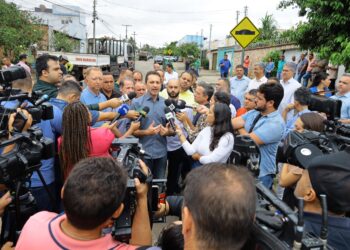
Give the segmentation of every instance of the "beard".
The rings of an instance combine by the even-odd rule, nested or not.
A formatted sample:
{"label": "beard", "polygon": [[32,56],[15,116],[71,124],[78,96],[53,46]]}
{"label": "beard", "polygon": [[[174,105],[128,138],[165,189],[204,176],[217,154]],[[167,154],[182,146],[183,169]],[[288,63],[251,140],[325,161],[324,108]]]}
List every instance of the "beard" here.
{"label": "beard", "polygon": [[266,106],[262,106],[264,107],[257,107],[254,109],[260,112],[262,112],[266,111]]}
{"label": "beard", "polygon": [[175,93],[176,92],[169,92],[167,91],[169,97],[172,98],[177,98],[179,96],[179,92]]}

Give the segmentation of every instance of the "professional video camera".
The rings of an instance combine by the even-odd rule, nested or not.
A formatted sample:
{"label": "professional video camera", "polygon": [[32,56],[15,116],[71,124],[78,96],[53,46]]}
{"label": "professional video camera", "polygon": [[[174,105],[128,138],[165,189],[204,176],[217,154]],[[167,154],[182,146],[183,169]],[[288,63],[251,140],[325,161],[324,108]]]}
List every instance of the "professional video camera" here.
{"label": "professional video camera", "polygon": [[[16,108],[10,109],[5,107],[11,101],[15,101],[16,106],[26,109],[33,117],[33,121],[31,125],[38,122],[42,119],[53,119],[53,110],[51,105],[43,102],[48,98],[45,96],[41,97],[36,93],[31,94],[21,92],[13,89],[10,82],[18,79],[25,78],[26,74],[24,69],[20,67],[10,67],[9,69],[0,71],[0,82],[2,89],[0,96],[1,107],[0,108],[0,133],[1,137],[0,150],[0,184],[4,184],[11,194],[13,198],[11,203],[5,211],[6,220],[3,220],[1,234],[0,242],[3,243],[8,240],[16,242],[18,236],[20,231],[27,219],[37,211],[35,200],[29,191],[27,183],[35,170],[46,188],[45,182],[39,168],[40,168],[42,159],[48,159],[54,156],[54,145],[51,139],[44,138],[42,132],[39,128],[33,127],[29,128],[26,132],[21,132],[29,119],[23,112],[17,112]],[[11,113],[16,113],[13,125],[14,130],[10,132],[8,129],[8,121]],[[23,102],[26,100],[34,103],[24,107]]]}
{"label": "professional video camera", "polygon": [[152,212],[157,211],[158,209],[158,193],[161,187],[165,187],[166,180],[160,179],[154,180],[150,172],[147,177],[143,172],[139,164],[139,159],[143,159],[143,155],[147,154],[143,150],[138,138],[131,137],[123,139],[115,139],[112,143],[112,156],[127,169],[128,176],[127,189],[123,203],[124,205],[124,209],[120,217],[116,220],[112,229],[112,235],[121,242],[128,242],[131,236],[131,229],[137,205],[136,198],[136,192],[134,178],[138,178],[141,183],[146,183],[149,185],[148,198],[148,207],[150,219],[152,221]]}
{"label": "professional video camera", "polygon": [[330,154],[344,150],[350,147],[350,126],[339,123],[341,105],[341,101],[337,100],[329,99],[319,96],[313,96],[311,100],[310,110],[322,112],[326,114],[327,118],[325,121],[325,130],[321,133],[313,131],[306,131],[301,133],[296,131],[290,132],[284,142],[281,152],[278,157],[278,162],[286,162],[303,168],[307,168],[313,158],[320,155],[326,154]]}

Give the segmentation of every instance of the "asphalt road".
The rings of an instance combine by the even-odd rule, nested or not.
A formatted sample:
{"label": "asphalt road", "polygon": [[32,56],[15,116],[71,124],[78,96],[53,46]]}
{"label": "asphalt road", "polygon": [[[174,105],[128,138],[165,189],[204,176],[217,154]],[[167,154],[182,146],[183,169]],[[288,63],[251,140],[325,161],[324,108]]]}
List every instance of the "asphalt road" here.
{"label": "asphalt road", "polygon": [[[198,81],[204,81],[211,84],[214,84],[220,76],[220,74],[219,73],[215,71],[201,70],[199,74],[200,74]],[[146,61],[136,61],[135,64],[135,69],[141,71],[144,76],[145,76],[148,71],[153,70],[153,59]],[[174,62],[173,64],[175,71],[179,73],[179,74],[185,70],[185,64],[182,62]]]}

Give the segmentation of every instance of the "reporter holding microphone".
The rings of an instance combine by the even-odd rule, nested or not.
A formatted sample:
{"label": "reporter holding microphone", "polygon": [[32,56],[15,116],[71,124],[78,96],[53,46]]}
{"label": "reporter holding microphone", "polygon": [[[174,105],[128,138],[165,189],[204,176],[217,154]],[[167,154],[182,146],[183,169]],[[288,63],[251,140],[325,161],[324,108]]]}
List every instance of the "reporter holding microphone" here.
{"label": "reporter holding microphone", "polygon": [[221,103],[217,103],[210,108],[210,109],[206,119],[207,126],[200,132],[192,144],[188,142],[181,128],[177,126],[176,132],[179,138],[183,148],[187,154],[191,156],[196,162],[192,166],[192,168],[198,167],[202,165],[215,162],[226,163],[226,162],[230,155],[234,145],[233,128],[231,122],[231,112],[228,105]]}

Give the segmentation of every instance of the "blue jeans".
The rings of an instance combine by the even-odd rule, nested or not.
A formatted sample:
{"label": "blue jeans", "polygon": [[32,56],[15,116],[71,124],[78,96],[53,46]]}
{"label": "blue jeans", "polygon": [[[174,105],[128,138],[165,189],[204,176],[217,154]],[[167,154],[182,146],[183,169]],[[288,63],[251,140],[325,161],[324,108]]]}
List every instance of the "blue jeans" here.
{"label": "blue jeans", "polygon": [[273,174],[269,174],[271,175],[266,175],[262,177],[260,177],[258,178],[261,183],[266,187],[269,189],[272,189],[273,182],[274,176]]}
{"label": "blue jeans", "polygon": [[277,80],[281,80],[281,76],[282,72],[277,72],[277,76],[275,76],[279,79]]}
{"label": "blue jeans", "polygon": [[163,179],[167,177],[165,175],[167,163],[167,156],[165,155],[164,157],[155,159],[147,159],[149,158],[144,159],[145,164],[148,166],[152,173],[154,179]]}
{"label": "blue jeans", "polygon": [[305,87],[307,87],[308,83],[311,78],[311,72],[306,72],[302,78],[303,80],[303,84],[301,84]]}

